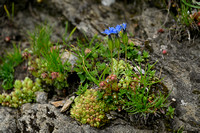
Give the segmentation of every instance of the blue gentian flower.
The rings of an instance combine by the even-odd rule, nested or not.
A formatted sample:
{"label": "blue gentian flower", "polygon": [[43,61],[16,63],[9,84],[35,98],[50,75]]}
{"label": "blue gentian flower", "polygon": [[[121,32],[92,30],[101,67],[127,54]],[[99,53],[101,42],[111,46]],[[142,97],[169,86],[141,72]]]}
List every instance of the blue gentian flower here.
{"label": "blue gentian flower", "polygon": [[123,27],[121,25],[117,25],[115,28],[117,31],[119,33]]}
{"label": "blue gentian flower", "polygon": [[125,23],[122,24],[122,25],[124,32],[126,29],[127,24]]}
{"label": "blue gentian flower", "polygon": [[113,33],[114,34],[118,34],[118,31],[113,27],[109,27],[109,30],[111,34]]}
{"label": "blue gentian flower", "polygon": [[110,30],[107,29],[103,32],[101,33],[109,35],[111,34]]}

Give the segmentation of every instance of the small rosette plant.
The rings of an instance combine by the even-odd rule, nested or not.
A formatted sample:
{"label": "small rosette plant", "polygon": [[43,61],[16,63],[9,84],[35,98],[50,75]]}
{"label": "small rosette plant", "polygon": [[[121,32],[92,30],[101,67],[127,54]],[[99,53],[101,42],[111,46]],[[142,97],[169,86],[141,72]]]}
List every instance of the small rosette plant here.
{"label": "small rosette plant", "polygon": [[35,84],[31,79],[27,77],[23,80],[25,81],[16,80],[14,84],[14,91],[9,94],[4,93],[0,95],[0,104],[3,106],[7,106],[16,108],[21,106],[22,104],[34,102],[36,97],[35,94],[35,92],[40,91],[42,91],[41,85],[41,81],[40,79],[36,79]]}
{"label": "small rosette plant", "polygon": [[114,110],[118,109],[118,111],[122,111],[120,110],[125,107],[123,106],[124,102],[124,101],[121,96],[120,98],[118,94],[119,93],[119,89],[117,77],[116,75],[109,75],[106,79],[105,81],[100,82],[99,86],[101,86],[98,89],[98,99],[101,100],[105,101],[105,102],[110,108],[110,110]]}
{"label": "small rosette plant", "polygon": [[75,119],[83,124],[89,124],[93,127],[97,127],[98,128],[102,126],[108,122],[108,120],[105,114],[109,109],[104,102],[105,101],[98,101],[97,98],[97,91],[93,89],[88,89],[84,94],[80,95],[76,98],[75,98],[74,102],[75,102],[70,111],[71,117]]}

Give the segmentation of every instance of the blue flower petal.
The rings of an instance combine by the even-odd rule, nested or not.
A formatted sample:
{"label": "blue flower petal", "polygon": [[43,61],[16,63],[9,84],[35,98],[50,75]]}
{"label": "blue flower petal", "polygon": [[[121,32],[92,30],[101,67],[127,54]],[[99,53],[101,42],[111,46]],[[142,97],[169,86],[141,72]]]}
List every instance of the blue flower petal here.
{"label": "blue flower petal", "polygon": [[101,33],[109,35],[111,34],[110,30],[107,29],[103,32]]}
{"label": "blue flower petal", "polygon": [[122,24],[123,30],[127,30],[126,29],[127,24],[125,23]]}
{"label": "blue flower petal", "polygon": [[117,31],[119,33],[123,27],[121,25],[117,25],[115,28]]}
{"label": "blue flower petal", "polygon": [[109,29],[110,33],[117,34],[118,34],[117,30],[113,27],[109,27]]}

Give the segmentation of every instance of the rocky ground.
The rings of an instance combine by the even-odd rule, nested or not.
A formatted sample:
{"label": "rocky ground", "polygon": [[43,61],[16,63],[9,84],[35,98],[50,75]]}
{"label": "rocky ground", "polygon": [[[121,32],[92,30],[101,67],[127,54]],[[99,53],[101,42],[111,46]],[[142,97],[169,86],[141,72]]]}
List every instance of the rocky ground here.
{"label": "rocky ground", "polygon": [[[150,52],[152,62],[153,61],[159,60],[156,66],[157,71],[162,73],[162,77],[166,77],[163,82],[171,92],[169,100],[173,101],[172,105],[176,108],[174,119],[166,120],[159,118],[155,119],[155,121],[141,125],[136,124],[136,120],[119,117],[102,129],[97,129],[93,128],[88,125],[82,125],[74,120],[69,116],[69,112],[65,113],[60,113],[60,109],[56,108],[50,104],[51,99],[44,98],[43,100],[38,100],[39,103],[23,105],[20,109],[14,109],[0,106],[0,132],[5,133],[31,132],[50,133],[50,132],[59,133],[73,132],[94,133],[98,132],[119,133],[125,132],[130,133],[139,132],[143,133],[148,132],[172,132],[181,129],[187,132],[194,132],[198,133],[200,130],[200,48],[200,38],[189,39],[189,34],[180,35],[174,32],[176,23],[165,9],[160,1],[138,1],[126,2],[118,1],[109,7],[103,6],[99,1],[89,0],[67,0],[63,1],[53,0],[43,1],[42,3],[38,3],[34,0],[30,1],[23,0],[15,3],[15,8],[16,12],[12,21],[8,21],[2,7],[0,9],[1,14],[0,23],[0,44],[1,46],[0,55],[4,54],[6,50],[12,48],[12,42],[21,43],[21,48],[29,47],[28,36],[27,31],[33,31],[36,26],[46,22],[54,28],[52,40],[56,42],[60,40],[61,36],[64,32],[65,22],[68,21],[71,29],[76,26],[78,29],[74,37],[81,36],[83,31],[89,37],[95,34],[102,36],[101,32],[108,26],[114,26],[126,22],[128,26],[128,31],[132,33],[134,37],[141,41]],[[20,80],[27,74],[18,72],[15,76],[18,75]],[[7,42],[3,39],[7,36],[11,37],[11,42]],[[0,3],[0,8],[7,1],[3,0]],[[163,55],[162,52],[163,49],[167,50],[167,54]],[[165,33],[159,33],[158,30],[162,28]]]}

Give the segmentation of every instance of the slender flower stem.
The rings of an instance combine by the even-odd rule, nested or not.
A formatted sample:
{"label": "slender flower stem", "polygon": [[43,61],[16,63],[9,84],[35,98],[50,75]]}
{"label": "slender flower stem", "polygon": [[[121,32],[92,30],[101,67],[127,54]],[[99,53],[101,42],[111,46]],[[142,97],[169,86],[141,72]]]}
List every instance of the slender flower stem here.
{"label": "slender flower stem", "polygon": [[123,36],[122,34],[122,39],[125,46],[125,63],[127,63],[127,52],[128,38],[127,34],[124,30]]}
{"label": "slender flower stem", "polygon": [[113,58],[112,60],[113,56],[113,51],[111,49],[111,72],[113,75]]}
{"label": "slender flower stem", "polygon": [[125,63],[127,63],[127,44],[125,42]]}
{"label": "slender flower stem", "polygon": [[118,69],[119,61],[120,51],[120,47],[118,47],[118,56],[117,69],[117,76],[118,74]]}

